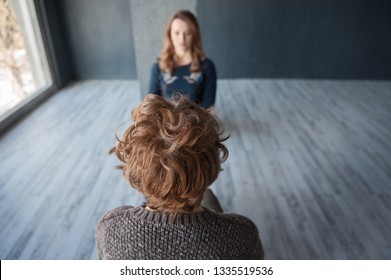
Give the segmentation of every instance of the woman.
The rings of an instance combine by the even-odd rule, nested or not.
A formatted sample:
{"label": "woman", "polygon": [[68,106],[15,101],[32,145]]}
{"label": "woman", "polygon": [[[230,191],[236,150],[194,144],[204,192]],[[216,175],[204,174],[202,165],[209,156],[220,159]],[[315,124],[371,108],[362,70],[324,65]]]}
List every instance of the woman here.
{"label": "woman", "polygon": [[179,11],[173,15],[168,24],[164,34],[163,47],[160,57],[157,62],[152,65],[149,88],[149,93],[157,94],[167,99],[171,98],[177,92],[188,96],[192,100],[204,108],[208,109],[214,106],[216,93],[216,71],[213,62],[207,58],[202,47],[199,26],[195,17],[190,11]]}
{"label": "woman", "polygon": [[146,197],[147,204],[139,207],[123,206],[110,211],[100,219],[96,231],[97,251],[100,259],[263,259],[263,249],[255,224],[247,218],[234,214],[220,213],[201,206],[201,201],[207,189],[216,179],[221,169],[221,164],[228,157],[228,151],[222,142],[228,138],[222,138],[217,121],[213,115],[185,97],[180,96],[175,100],[166,100],[158,95],[149,94],[142,103],[131,112],[134,122],[126,131],[116,147],[112,149],[122,163],[119,167],[130,184]]}

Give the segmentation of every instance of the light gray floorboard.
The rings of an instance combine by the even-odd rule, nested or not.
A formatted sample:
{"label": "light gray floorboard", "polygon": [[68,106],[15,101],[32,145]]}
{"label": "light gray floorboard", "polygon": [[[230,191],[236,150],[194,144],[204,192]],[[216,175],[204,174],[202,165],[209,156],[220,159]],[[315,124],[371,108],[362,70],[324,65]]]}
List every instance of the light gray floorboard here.
{"label": "light gray floorboard", "polygon": [[[266,251],[266,257],[270,259],[391,259],[389,234],[391,223],[390,201],[391,183],[391,82],[351,81],[256,80],[237,80],[233,81],[220,81],[217,111],[227,131],[231,136],[227,143],[230,152],[230,156],[219,179],[214,186],[216,193],[226,210],[240,213],[253,219],[259,228]],[[228,193],[233,188],[232,198]]]}
{"label": "light gray floorboard", "polygon": [[[264,245],[267,259],[391,259],[391,135],[391,82],[371,81],[265,80],[243,80],[219,80],[216,113],[230,139],[226,142],[230,155],[219,178],[212,186],[225,211],[245,215],[256,223]],[[137,81],[86,81],[76,83],[60,91],[12,129],[0,137],[0,259],[96,259],[94,232],[97,219],[110,209],[124,204],[139,205],[144,199],[126,184],[114,166],[118,163],[114,156],[108,156],[108,150],[115,144],[114,131],[121,124],[119,134],[131,123],[130,111],[141,99]]]}
{"label": "light gray floorboard", "polygon": [[108,151],[115,143],[114,132],[118,125],[124,122],[130,123],[130,109],[140,102],[139,85],[134,81],[88,81],[75,84],[59,92],[35,111],[8,133],[1,138],[0,173],[0,208],[2,214],[0,236],[0,259],[89,259],[94,248],[94,228],[98,218],[106,211],[123,203],[126,197],[128,204],[137,203],[137,197],[128,186],[124,184],[119,172],[113,169],[117,163],[114,158],[108,156]]}

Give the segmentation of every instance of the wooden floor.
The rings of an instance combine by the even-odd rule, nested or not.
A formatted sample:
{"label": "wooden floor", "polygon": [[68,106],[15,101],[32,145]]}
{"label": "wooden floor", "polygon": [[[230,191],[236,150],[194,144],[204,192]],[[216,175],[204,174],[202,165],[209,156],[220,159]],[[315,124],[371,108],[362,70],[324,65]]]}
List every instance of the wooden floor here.
{"label": "wooden floor", "polygon": [[[265,249],[267,259],[391,259],[391,82],[345,81],[263,80],[220,80],[218,86],[218,97],[216,111],[226,131],[231,137],[227,142],[230,155],[219,178],[212,187],[226,212],[235,212],[249,217],[257,224]],[[131,108],[140,102],[139,85],[134,81],[86,81],[72,85],[56,94],[15,127],[0,138],[0,259],[96,259],[94,228],[98,218],[111,208],[125,204],[138,205],[143,199],[124,182],[119,171],[114,170],[117,161],[106,153],[115,144],[114,131],[120,124],[119,133],[131,122],[129,116]]]}

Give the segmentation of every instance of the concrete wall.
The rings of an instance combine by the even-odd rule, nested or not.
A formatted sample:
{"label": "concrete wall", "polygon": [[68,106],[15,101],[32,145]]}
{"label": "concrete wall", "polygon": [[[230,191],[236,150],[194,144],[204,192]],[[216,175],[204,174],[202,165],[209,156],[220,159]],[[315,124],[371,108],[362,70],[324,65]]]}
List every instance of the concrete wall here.
{"label": "concrete wall", "polygon": [[130,10],[129,0],[113,0],[109,1],[103,0],[61,0],[60,3],[64,21],[64,35],[67,39],[68,44],[72,75],[76,80],[83,79],[137,79],[135,57]]}
{"label": "concrete wall", "polygon": [[68,40],[65,36],[65,29],[62,9],[58,1],[46,0],[35,0],[35,4],[39,12],[42,25],[46,25],[44,29],[47,33],[48,43],[52,48],[49,48],[50,58],[52,61],[54,74],[53,72],[52,75],[56,81],[58,87],[62,87],[64,86],[74,79],[71,69],[72,69],[70,58],[70,52]]}
{"label": "concrete wall", "polygon": [[139,79],[142,94],[146,94],[151,64],[158,57],[162,44],[163,31],[170,16],[177,10],[186,9],[193,11],[199,19],[204,46],[208,55],[216,64],[219,78],[305,78],[328,79],[391,79],[391,15],[391,2],[386,0],[297,0],[293,1],[277,0],[167,0],[163,1],[157,0],[58,0],[62,20],[62,39],[63,53],[68,53],[68,62],[72,79]]}
{"label": "concrete wall", "polygon": [[391,79],[391,2],[386,0],[297,0],[293,1],[279,0],[216,0],[212,1],[198,0],[197,5],[197,15],[200,22],[205,48],[208,54],[216,63],[219,78],[315,78],[338,79]]}

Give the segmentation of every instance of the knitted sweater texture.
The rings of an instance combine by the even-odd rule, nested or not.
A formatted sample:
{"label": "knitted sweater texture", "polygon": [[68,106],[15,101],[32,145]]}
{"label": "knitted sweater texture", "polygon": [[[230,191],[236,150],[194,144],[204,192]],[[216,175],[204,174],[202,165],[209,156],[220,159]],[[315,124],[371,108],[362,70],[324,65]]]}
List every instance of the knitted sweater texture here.
{"label": "knitted sweater texture", "polygon": [[180,213],[176,215],[148,210],[141,206],[134,208],[130,206],[123,206],[110,211],[100,219],[97,226],[96,233],[97,250],[99,259],[191,259],[263,259],[264,255],[262,246],[256,226],[251,220],[236,214],[224,214],[215,212],[206,208],[200,213]]}

